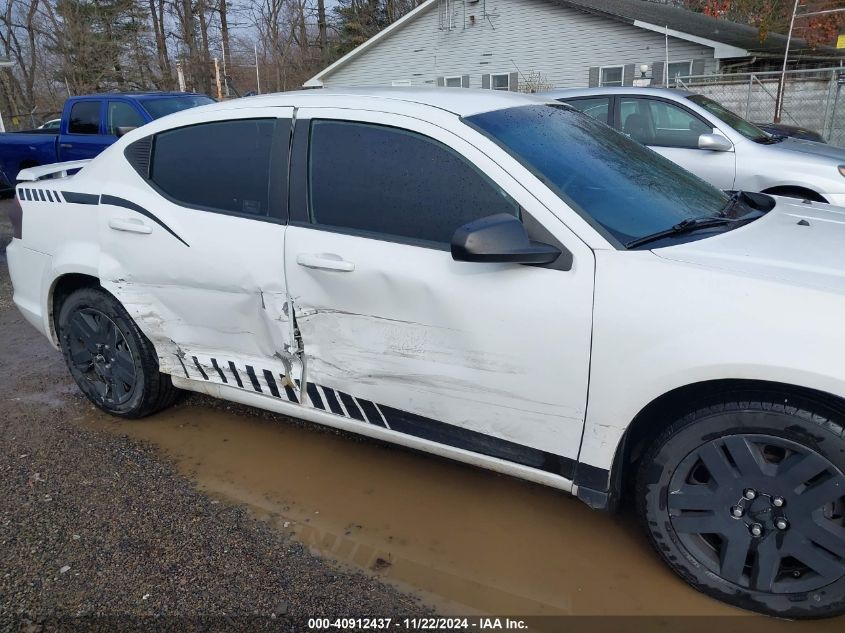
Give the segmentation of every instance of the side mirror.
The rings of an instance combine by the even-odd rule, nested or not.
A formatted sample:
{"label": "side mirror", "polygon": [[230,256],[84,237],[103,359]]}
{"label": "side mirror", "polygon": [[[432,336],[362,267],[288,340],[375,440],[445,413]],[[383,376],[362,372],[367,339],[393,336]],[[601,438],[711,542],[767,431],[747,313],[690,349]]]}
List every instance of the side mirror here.
{"label": "side mirror", "polygon": [[116,128],[116,136],[119,138],[136,129],[137,129],[137,126],[120,126]]}
{"label": "side mirror", "polygon": [[731,151],[733,146],[730,140],[718,133],[709,133],[705,134],[700,134],[698,141],[698,148],[713,151]]}
{"label": "side mirror", "polygon": [[472,262],[490,262],[529,264],[550,264],[560,256],[561,250],[551,245],[531,241],[523,224],[514,216],[503,213],[485,217],[466,224],[458,228],[453,235],[451,242],[451,252],[454,260]]}

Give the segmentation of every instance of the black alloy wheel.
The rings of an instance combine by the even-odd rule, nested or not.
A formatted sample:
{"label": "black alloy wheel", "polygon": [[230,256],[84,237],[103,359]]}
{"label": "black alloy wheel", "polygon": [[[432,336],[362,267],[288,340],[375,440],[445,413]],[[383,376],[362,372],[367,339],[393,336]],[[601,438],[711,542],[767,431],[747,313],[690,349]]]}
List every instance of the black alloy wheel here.
{"label": "black alloy wheel", "polygon": [[136,387],[135,361],[131,349],[116,323],[104,313],[93,308],[81,308],[73,314],[68,324],[66,339],[69,349],[72,374],[87,395],[108,405],[115,406],[123,405],[131,398]]}
{"label": "black alloy wheel", "polygon": [[699,407],[668,426],[652,444],[640,461],[636,508],[656,550],[681,577],[700,591],[741,608],[786,618],[819,618],[845,614],[845,404],[828,397],[777,396],[770,393],[743,393]]}
{"label": "black alloy wheel", "polygon": [[172,384],[170,376],[159,372],[158,356],[154,347],[116,298],[101,288],[89,287],[77,290],[61,299],[56,324],[61,349],[71,375],[83,393],[98,407],[111,414],[128,418],[143,417],[173,404],[180,393]]}

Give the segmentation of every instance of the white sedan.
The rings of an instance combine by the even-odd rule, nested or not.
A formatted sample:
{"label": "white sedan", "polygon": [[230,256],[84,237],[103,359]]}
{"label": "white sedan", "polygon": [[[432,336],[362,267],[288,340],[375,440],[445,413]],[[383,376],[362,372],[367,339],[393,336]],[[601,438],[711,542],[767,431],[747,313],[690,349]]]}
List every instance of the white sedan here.
{"label": "white sedan", "polygon": [[842,255],[844,208],[759,194],[726,195],[655,153],[570,107],[510,92],[411,89],[291,93],[230,101],[164,117],[128,134],[88,164],[55,165],[21,171],[14,238],[7,250],[16,306],[62,353],[79,388],[102,410],[128,419],[149,415],[174,402],[178,388],[202,392],[456,459],[572,492],[594,508],[613,509],[629,490],[656,549],[681,577],[702,591],[741,607],[783,617],[819,617],[845,613],[845,327],[845,262]]}

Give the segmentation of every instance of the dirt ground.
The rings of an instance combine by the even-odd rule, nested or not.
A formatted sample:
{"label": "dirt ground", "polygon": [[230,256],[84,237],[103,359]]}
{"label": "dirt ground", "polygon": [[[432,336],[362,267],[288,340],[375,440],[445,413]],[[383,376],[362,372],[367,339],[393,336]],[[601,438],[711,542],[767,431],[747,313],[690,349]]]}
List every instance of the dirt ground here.
{"label": "dirt ground", "polygon": [[[617,616],[647,616],[648,630],[693,631],[697,623],[727,631],[841,632],[845,619],[794,624],[748,615],[699,594],[675,577],[652,551],[630,515],[609,517],[558,491],[440,459],[335,432],[300,421],[192,394],[173,408],[143,421],[120,421],[100,413],[78,394],[57,352],[25,322],[13,306],[5,260],[0,253],[0,508],[0,629],[21,630],[22,623],[56,622],[55,618],[97,614],[116,617],[122,630],[132,616],[143,630],[154,626],[185,631],[186,623],[207,617],[217,627],[301,629],[301,618],[316,615],[402,616],[432,611],[451,615],[610,616],[611,630],[641,630]],[[596,630],[551,618],[538,623],[538,630]],[[0,220],[0,243],[7,243],[9,226]]]}
{"label": "dirt ground", "polygon": [[[0,630],[36,630],[69,621],[62,618],[96,615],[116,617],[112,622],[97,620],[104,630],[122,630],[134,620],[142,629],[184,630],[196,617],[231,628],[284,630],[310,615],[425,614],[428,608],[374,577],[344,569],[315,555],[290,536],[250,514],[244,506],[223,503],[200,492],[149,444],[120,434],[91,429],[80,421],[92,417],[92,406],[76,392],[59,354],[25,322],[13,306],[4,252],[10,234],[4,211],[0,231],[0,377],[0,608]],[[188,412],[193,405],[187,400],[179,408]],[[83,623],[70,620],[74,629]]]}

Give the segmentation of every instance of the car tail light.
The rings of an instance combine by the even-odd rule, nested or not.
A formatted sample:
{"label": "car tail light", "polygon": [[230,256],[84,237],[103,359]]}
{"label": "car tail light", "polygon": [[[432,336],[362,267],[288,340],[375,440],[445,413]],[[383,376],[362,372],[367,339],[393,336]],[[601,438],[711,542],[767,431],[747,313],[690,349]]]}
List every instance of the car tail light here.
{"label": "car tail light", "polygon": [[23,213],[21,205],[17,196],[16,196],[11,199],[11,203],[6,211],[12,225],[13,237],[18,239],[22,239],[22,213]]}

